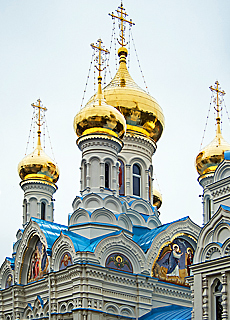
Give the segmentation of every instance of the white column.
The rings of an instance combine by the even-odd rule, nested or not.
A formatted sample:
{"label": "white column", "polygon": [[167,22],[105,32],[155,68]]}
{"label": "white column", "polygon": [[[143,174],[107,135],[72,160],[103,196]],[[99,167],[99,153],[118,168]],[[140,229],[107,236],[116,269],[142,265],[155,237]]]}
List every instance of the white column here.
{"label": "white column", "polygon": [[105,178],[104,180],[105,170],[105,166],[104,162],[100,162],[100,187],[103,188],[105,187],[105,180],[104,182]]}
{"label": "white column", "polygon": [[205,320],[209,320],[209,316],[208,307],[209,307],[208,302],[208,281],[206,277],[205,276],[202,280],[202,289],[203,293],[202,291],[203,307],[203,318],[201,319]]}
{"label": "white column", "polygon": [[112,177],[111,181],[112,179],[112,183],[111,187],[113,188],[111,188],[116,195],[117,191],[117,169],[116,165],[113,165],[111,169],[113,170],[111,170],[112,172]]}
{"label": "white column", "polygon": [[132,177],[131,176],[131,169],[130,171],[131,165],[127,164],[126,165],[126,169],[125,172],[126,170],[125,174],[126,172],[125,179],[125,194],[126,196],[130,196],[132,194],[131,189],[131,184],[130,182]]}
{"label": "white column", "polygon": [[149,195],[148,197],[149,191],[149,180],[148,182],[149,178],[149,170],[145,170],[145,178],[144,176],[145,180],[143,181],[145,184],[145,191],[143,195],[143,198],[148,201],[149,199]]}
{"label": "white column", "polygon": [[222,293],[222,305],[223,309],[222,314],[222,320],[228,320],[228,302],[227,285],[227,277],[225,272],[223,272],[222,275],[222,286],[223,284]]}
{"label": "white column", "polygon": [[80,191],[83,191],[83,178],[84,180],[83,173],[83,166],[81,165],[80,169],[79,167],[80,171]]}
{"label": "white column", "polygon": [[87,162],[86,167],[86,187],[88,190],[89,192],[90,190],[90,163]]}

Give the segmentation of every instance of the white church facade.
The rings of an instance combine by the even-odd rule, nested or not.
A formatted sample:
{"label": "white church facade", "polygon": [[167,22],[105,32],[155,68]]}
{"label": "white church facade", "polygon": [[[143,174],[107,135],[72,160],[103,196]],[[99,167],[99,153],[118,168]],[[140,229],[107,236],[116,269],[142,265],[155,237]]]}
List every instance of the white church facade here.
{"label": "white church facade", "polygon": [[[111,82],[102,89],[103,52],[107,53],[100,39],[93,47],[98,55],[98,91],[75,116],[74,129],[77,136],[77,145],[82,154],[80,170],[80,194],[75,197],[72,204],[73,211],[68,217],[68,225],[57,224],[53,216],[53,195],[57,190],[59,171],[57,164],[45,153],[41,143],[42,113],[46,111],[39,99],[33,106],[37,113],[37,147],[19,163],[18,170],[21,180],[20,185],[24,193],[22,226],[17,233],[12,255],[6,258],[0,269],[0,320],[33,319],[71,320],[130,319],[218,320],[227,319],[230,314],[230,185],[230,146],[222,137],[220,127],[219,105],[217,101],[217,132],[214,141],[198,154],[196,162],[200,183],[203,188],[203,209],[204,225],[200,227],[187,217],[162,225],[159,211],[162,201],[161,196],[153,187],[153,169],[152,160],[164,128],[164,116],[161,107],[153,97],[137,85],[129,74],[126,61],[128,52],[124,44],[124,23],[132,24],[121,3],[116,16],[120,21],[121,35],[118,53],[120,67]],[[220,90],[218,81],[213,89],[219,98],[224,93]]]}

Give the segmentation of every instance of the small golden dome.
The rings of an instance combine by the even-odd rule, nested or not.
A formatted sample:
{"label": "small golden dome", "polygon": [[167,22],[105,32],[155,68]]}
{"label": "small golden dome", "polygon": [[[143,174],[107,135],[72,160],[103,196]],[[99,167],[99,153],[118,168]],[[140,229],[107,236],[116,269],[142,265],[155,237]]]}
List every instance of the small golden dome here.
{"label": "small golden dome", "polygon": [[160,192],[158,190],[154,189],[153,192],[153,206],[156,206],[158,210],[161,206],[162,204],[162,196]]}
{"label": "small golden dome", "polygon": [[90,134],[95,134],[102,133],[111,135],[120,138],[122,138],[126,130],[126,122],[124,117],[117,109],[112,106],[108,105],[103,99],[96,99],[96,101],[93,100],[78,112],[74,119],[74,129],[76,133],[79,137],[83,135]]}
{"label": "small golden dome", "polygon": [[[127,126],[127,131],[137,133],[152,138],[156,142],[158,141],[162,134],[164,127],[164,117],[163,112],[157,101],[137,85],[131,77],[127,69],[126,62],[127,50],[124,46],[118,49],[118,54],[120,58],[118,71],[112,81],[102,90],[107,103],[118,109],[125,117]],[[94,97],[92,97],[89,101],[90,105]]]}
{"label": "small golden dome", "polygon": [[220,162],[224,160],[224,152],[228,150],[230,150],[230,144],[225,141],[221,134],[220,130],[217,130],[216,136],[212,142],[208,145],[197,155],[196,160],[196,168],[199,174],[202,175],[209,173],[211,173],[215,171]]}
{"label": "small golden dome", "polygon": [[42,148],[40,144],[38,144],[34,151],[30,154],[24,157],[18,166],[18,171],[19,175],[22,180],[35,179],[39,179],[48,181],[54,183],[56,183],[59,177],[59,169],[57,165],[51,158],[46,155]]}

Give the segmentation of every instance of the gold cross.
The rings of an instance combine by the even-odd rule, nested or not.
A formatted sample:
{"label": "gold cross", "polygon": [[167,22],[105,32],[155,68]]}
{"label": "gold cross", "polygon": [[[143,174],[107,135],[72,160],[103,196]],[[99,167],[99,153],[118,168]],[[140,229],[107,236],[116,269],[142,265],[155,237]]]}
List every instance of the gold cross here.
{"label": "gold cross", "polygon": [[219,107],[221,103],[220,101],[219,103],[219,95],[222,96],[226,95],[225,94],[225,91],[220,89],[219,87],[219,83],[217,80],[215,83],[216,86],[215,87],[211,86],[209,87],[212,92],[216,92],[216,98],[214,100],[216,103],[216,107],[214,107],[217,112],[217,119],[216,117],[217,123],[217,129],[220,130],[219,125],[220,127],[220,117],[219,113],[221,110],[220,111]]}
{"label": "gold cross", "polygon": [[110,52],[108,50],[103,48],[102,46],[102,42],[103,43],[101,39],[98,39],[98,41],[96,45],[92,44],[91,45],[92,48],[98,51],[99,51],[98,62],[98,68],[96,65],[97,70],[99,71],[98,80],[98,94],[97,96],[99,101],[99,105],[101,105],[102,95],[102,89],[101,84],[102,80],[101,73],[106,67],[102,68],[102,61],[101,56],[102,52],[106,54]]}
{"label": "gold cross", "polygon": [[124,6],[123,8],[123,4],[121,1],[121,6],[115,11],[119,14],[117,16],[113,14],[113,11],[110,15],[110,12],[109,14],[112,18],[116,18],[121,21],[120,22],[119,29],[120,27],[120,35],[121,41],[118,41],[119,44],[123,47],[127,45],[127,43],[125,43],[125,30],[124,23],[126,22],[131,26],[136,24],[132,22],[132,19],[128,20],[125,18],[129,15],[125,12]]}
{"label": "gold cross", "polygon": [[217,108],[215,108],[217,112],[221,111],[219,109],[219,93],[222,96],[226,94],[224,90],[222,92],[219,87],[219,83],[217,80],[215,83],[216,87],[212,87],[212,86],[209,87],[212,92],[214,92],[215,91],[217,95],[216,100],[216,102]]}
{"label": "gold cross", "polygon": [[101,68],[102,64],[101,57],[101,53],[104,52],[106,54],[110,52],[108,50],[103,48],[102,46],[102,42],[103,43],[101,39],[98,39],[98,41],[96,45],[92,44],[91,45],[92,48],[97,50],[98,52],[99,50],[98,64],[98,68],[96,65],[96,67],[99,72],[99,77],[101,77],[101,71],[102,71],[106,68],[104,67],[103,69]]}
{"label": "gold cross", "polygon": [[37,104],[31,104],[32,107],[37,108],[38,108],[38,123],[37,121],[38,128],[38,132],[37,130],[38,136],[38,145],[41,145],[40,137],[41,137],[41,110],[46,111],[47,111],[47,108],[42,106],[41,101],[39,98],[37,101]]}

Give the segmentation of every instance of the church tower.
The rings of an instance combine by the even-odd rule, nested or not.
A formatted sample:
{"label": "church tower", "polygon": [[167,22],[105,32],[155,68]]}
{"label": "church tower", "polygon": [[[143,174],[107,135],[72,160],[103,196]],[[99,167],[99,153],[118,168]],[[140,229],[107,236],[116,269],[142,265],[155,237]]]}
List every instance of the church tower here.
{"label": "church tower", "polygon": [[96,45],[92,44],[92,48],[98,52],[98,64],[97,69],[99,73],[98,78],[98,93],[86,106],[79,111],[74,120],[74,128],[76,133],[79,137],[77,141],[77,145],[82,152],[81,173],[80,189],[83,196],[89,193],[101,193],[113,195],[117,195],[119,191],[118,180],[119,167],[118,158],[118,154],[121,150],[123,146],[122,139],[125,133],[126,127],[125,117],[115,108],[112,106],[107,104],[103,97],[101,85],[102,78],[100,73],[103,71],[102,62],[102,53],[106,54],[109,51],[102,47],[102,40],[99,39]]}
{"label": "church tower", "polygon": [[[131,27],[135,24],[130,20],[127,19],[128,14],[126,13],[122,3],[116,11],[117,15],[112,13],[110,16],[119,21],[120,34],[120,38],[118,42],[120,46],[118,50],[119,66],[117,73],[112,80],[102,91],[105,99],[108,104],[116,108],[125,117],[127,129],[123,139],[124,145],[118,156],[120,166],[119,171],[119,195],[128,197],[139,197],[153,205],[153,184],[152,186],[153,174],[152,157],[155,152],[157,147],[156,143],[161,137],[164,127],[164,117],[162,109],[156,100],[150,95],[136,84],[130,75],[128,70],[126,61],[128,53],[126,46],[125,35],[125,23]],[[93,96],[87,104],[91,105],[94,98]]]}
{"label": "church tower", "polygon": [[20,186],[24,192],[23,209],[23,225],[29,222],[30,218],[33,217],[53,222],[53,195],[57,189],[56,183],[59,177],[59,169],[56,163],[49,157],[46,154],[42,148],[41,143],[41,139],[42,113],[48,110],[42,106],[40,98],[38,99],[36,104],[32,104],[33,108],[37,111],[37,124],[38,128],[37,133],[37,145],[33,152],[22,159],[18,166],[18,172],[21,179]]}
{"label": "church tower", "polygon": [[225,141],[222,135],[220,123],[221,123],[220,113],[221,109],[221,97],[226,93],[220,89],[219,82],[216,80],[214,88],[212,85],[209,89],[217,95],[214,99],[215,104],[214,108],[216,112],[216,134],[214,139],[203,149],[199,153],[196,158],[196,169],[199,174],[198,181],[203,189],[203,219],[204,225],[210,220],[212,216],[218,208],[219,205],[217,199],[214,200],[213,196],[212,187],[216,181],[215,174],[216,170],[220,163],[226,159],[226,151],[230,150],[230,144]]}

